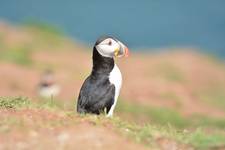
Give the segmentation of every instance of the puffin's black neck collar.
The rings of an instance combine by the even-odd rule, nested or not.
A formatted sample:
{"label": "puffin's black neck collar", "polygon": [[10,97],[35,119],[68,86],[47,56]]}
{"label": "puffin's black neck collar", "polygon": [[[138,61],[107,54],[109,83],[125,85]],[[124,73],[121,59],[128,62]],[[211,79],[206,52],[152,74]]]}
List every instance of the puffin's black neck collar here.
{"label": "puffin's black neck collar", "polygon": [[97,74],[109,74],[112,70],[114,66],[114,60],[113,58],[105,57],[100,54],[99,53],[95,47],[93,49],[93,54],[92,58],[93,60],[92,75]]}

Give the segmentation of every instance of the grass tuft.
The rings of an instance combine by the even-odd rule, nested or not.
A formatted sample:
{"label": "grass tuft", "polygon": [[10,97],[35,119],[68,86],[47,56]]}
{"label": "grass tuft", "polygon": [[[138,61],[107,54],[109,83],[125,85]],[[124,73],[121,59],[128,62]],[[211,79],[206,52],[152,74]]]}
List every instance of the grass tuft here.
{"label": "grass tuft", "polygon": [[30,100],[28,98],[24,97],[0,97],[0,108],[7,108],[5,109],[14,108],[20,108],[29,107],[31,104]]}
{"label": "grass tuft", "polygon": [[219,134],[212,134],[214,135],[207,134],[200,129],[197,129],[196,131],[188,135],[186,139],[188,143],[192,143],[191,144],[199,149],[205,150],[208,149],[214,149],[225,148],[225,135]]}

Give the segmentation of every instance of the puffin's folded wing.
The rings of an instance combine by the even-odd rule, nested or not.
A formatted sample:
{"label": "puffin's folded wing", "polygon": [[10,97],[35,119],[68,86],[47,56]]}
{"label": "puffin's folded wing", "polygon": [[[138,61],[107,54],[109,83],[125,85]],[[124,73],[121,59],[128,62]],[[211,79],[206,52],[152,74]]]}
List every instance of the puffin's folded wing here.
{"label": "puffin's folded wing", "polygon": [[82,87],[78,98],[78,102],[77,111],[80,113],[94,113],[98,114],[106,108],[108,112],[113,104],[114,100],[115,90],[115,86],[109,83],[101,82],[100,83],[96,82],[92,82],[91,83],[90,78],[87,78],[84,83]]}

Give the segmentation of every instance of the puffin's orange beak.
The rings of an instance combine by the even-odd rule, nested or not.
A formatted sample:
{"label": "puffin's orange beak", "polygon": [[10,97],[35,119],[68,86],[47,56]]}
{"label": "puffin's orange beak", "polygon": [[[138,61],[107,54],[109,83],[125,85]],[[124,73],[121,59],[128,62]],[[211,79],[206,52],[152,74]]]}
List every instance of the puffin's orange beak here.
{"label": "puffin's orange beak", "polygon": [[128,57],[129,55],[129,50],[126,46],[125,49],[125,55],[123,56]]}

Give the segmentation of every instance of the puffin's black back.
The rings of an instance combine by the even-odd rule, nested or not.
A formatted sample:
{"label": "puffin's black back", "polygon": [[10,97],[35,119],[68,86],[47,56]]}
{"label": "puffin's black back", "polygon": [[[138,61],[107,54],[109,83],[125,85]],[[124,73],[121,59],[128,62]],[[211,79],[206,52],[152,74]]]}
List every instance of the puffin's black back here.
{"label": "puffin's black back", "polygon": [[113,58],[111,58],[105,57],[99,54],[95,47],[94,46],[93,53],[93,66],[92,70],[91,75],[87,77],[82,86],[80,92],[78,99],[77,108],[78,113],[90,113],[99,114],[104,111],[105,107],[107,111],[107,114],[113,104],[114,100],[115,90],[115,86],[109,82],[109,75],[112,70],[114,66],[114,62]]}

